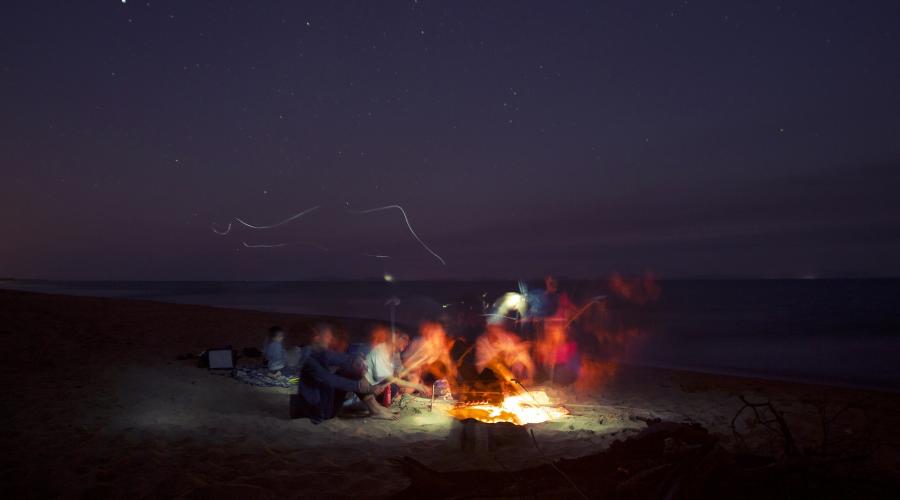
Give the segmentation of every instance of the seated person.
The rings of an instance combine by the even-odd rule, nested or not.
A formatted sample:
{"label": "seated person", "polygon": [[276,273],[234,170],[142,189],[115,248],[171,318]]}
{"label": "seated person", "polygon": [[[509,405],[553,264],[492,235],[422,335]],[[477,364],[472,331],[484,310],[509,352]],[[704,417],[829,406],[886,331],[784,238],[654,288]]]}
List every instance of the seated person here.
{"label": "seated person", "polygon": [[334,336],[330,325],[320,324],[315,327],[313,339],[310,345],[304,350],[295,408],[292,408],[292,416],[304,416],[316,423],[332,418],[338,413],[348,393],[355,393],[364,402],[374,418],[395,419],[394,415],[376,402],[374,394],[382,392],[386,386],[371,386],[364,377],[365,365],[364,359],[360,356],[349,355],[328,349]]}
{"label": "seated person", "polygon": [[263,354],[269,376],[277,378],[280,378],[286,367],[286,352],[283,344],[285,333],[283,329],[279,326],[272,326],[269,330],[267,339],[264,345]]}
{"label": "seated person", "polygon": [[479,373],[488,368],[500,378],[509,382],[513,379],[524,381],[529,381],[535,372],[535,366],[529,353],[530,343],[523,341],[516,335],[508,331],[501,324],[488,324],[486,333],[477,339],[475,346],[475,364]]}
{"label": "seated person", "polygon": [[386,327],[376,327],[371,334],[371,340],[372,346],[365,359],[367,368],[365,376],[370,385],[381,385],[396,386],[402,391],[406,393],[417,391],[424,395],[429,394],[429,389],[423,385],[406,379],[402,377],[403,365],[399,355],[409,347],[409,336],[401,332],[393,336],[395,341],[391,342],[392,333]]}
{"label": "seated person", "polygon": [[413,341],[409,347],[407,354],[403,362],[404,366],[398,377],[422,384],[426,379],[431,380],[446,379],[451,385],[450,389],[455,391],[456,371],[456,363],[449,357],[454,341],[448,338],[443,326],[439,323],[426,321],[420,325],[420,336]]}

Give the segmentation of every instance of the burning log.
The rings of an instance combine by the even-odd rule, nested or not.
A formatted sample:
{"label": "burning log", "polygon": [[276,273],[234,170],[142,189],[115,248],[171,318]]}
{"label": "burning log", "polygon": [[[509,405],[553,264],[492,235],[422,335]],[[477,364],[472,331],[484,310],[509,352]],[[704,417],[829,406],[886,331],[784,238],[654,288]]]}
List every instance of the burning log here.
{"label": "burning log", "polygon": [[540,423],[561,418],[569,414],[568,410],[563,407],[552,404],[544,391],[538,391],[522,395],[515,395],[505,396],[499,404],[489,401],[475,401],[467,403],[459,404],[450,410],[450,414],[459,420],[472,419],[491,424],[505,422],[520,425]]}
{"label": "burning log", "polygon": [[528,443],[528,425],[540,423],[561,418],[569,414],[567,409],[552,403],[544,391],[530,392],[498,366],[494,373],[499,374],[500,378],[471,382],[461,385],[456,404],[447,411],[455,420],[452,425],[448,440],[452,448],[468,452],[484,453],[503,446],[520,446]]}

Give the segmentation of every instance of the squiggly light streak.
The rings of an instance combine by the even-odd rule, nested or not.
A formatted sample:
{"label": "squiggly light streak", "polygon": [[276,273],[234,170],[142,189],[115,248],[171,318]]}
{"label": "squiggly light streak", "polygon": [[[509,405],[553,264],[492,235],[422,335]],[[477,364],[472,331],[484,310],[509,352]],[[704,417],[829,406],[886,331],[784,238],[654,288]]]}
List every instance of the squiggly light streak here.
{"label": "squiggly light streak", "polygon": [[247,248],[273,248],[296,245],[307,245],[315,247],[323,251],[329,251],[329,248],[317,243],[308,242],[298,243],[287,243],[265,244],[249,244],[242,240],[242,245]]}
{"label": "squiggly light streak", "polygon": [[410,233],[416,240],[423,247],[443,265],[446,266],[446,261],[423,242],[415,232],[403,207],[399,205],[389,205],[385,206],[364,210],[356,210],[348,209],[351,213],[364,214],[393,209],[398,209],[401,213],[408,228]]}
{"label": "squiggly light streak", "polygon": [[287,243],[267,244],[249,244],[243,241],[242,240],[242,245],[246,248],[273,248],[287,246]]}
{"label": "squiggly light streak", "polygon": [[235,217],[234,220],[239,223],[249,228],[254,229],[271,229],[283,225],[320,208],[321,206],[317,205],[294,215],[288,218],[274,224],[261,226],[250,224],[243,220],[239,218]]}
{"label": "squiggly light streak", "polygon": [[229,223],[227,228],[224,232],[216,230],[215,226],[212,226],[212,231],[217,234],[220,235],[226,235],[230,233],[232,227],[231,223]]}
{"label": "squiggly light streak", "polygon": [[[259,226],[251,224],[237,217],[232,218],[234,221],[246,227],[259,230],[264,229],[271,229],[283,225],[320,208],[320,206],[318,205],[305,210],[279,222],[269,225]],[[223,236],[229,234],[232,228],[232,223],[229,222],[227,228],[223,231],[217,230],[213,224],[212,231],[218,235],[222,235]]]}

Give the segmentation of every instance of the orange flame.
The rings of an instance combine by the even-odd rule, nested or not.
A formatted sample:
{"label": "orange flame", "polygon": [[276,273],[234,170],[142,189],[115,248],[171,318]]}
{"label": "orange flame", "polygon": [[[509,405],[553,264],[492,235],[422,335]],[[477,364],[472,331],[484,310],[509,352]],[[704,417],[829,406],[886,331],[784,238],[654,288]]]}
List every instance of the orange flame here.
{"label": "orange flame", "polygon": [[[559,306],[552,317],[531,320],[537,335],[533,342],[526,341],[497,324],[490,324],[474,345],[476,369],[481,373],[488,367],[498,378],[493,384],[468,384],[459,393],[461,404],[449,411],[456,419],[472,418],[485,422],[511,422],[519,425],[556,419],[568,413],[563,407],[551,404],[544,392],[528,392],[521,383],[536,377],[536,366],[540,366],[552,384],[565,384],[577,393],[594,393],[609,383],[617,374],[619,364],[643,337],[643,331],[629,324],[631,317],[611,308],[608,302],[596,297],[576,309],[564,293],[560,293]],[[649,271],[642,278],[626,279],[614,273],[608,283],[611,294],[633,303],[642,305],[658,300],[662,290]],[[533,401],[534,396],[543,399],[539,404]]]}
{"label": "orange flame", "polygon": [[531,343],[523,341],[517,336],[498,325],[489,325],[486,332],[477,339],[475,346],[476,369],[481,372],[487,367],[507,381],[513,378],[523,381],[529,380],[534,376],[535,366],[529,351]]}
{"label": "orange flame", "polygon": [[540,423],[561,418],[569,414],[566,408],[552,404],[545,391],[534,391],[526,394],[510,395],[505,397],[501,403],[497,405],[486,403],[477,403],[454,407],[449,410],[449,414],[458,419],[466,419],[470,418],[489,423],[508,422],[518,425]]}
{"label": "orange flame", "polygon": [[405,368],[401,376],[410,373],[417,373],[421,376],[426,373],[430,374],[437,379],[444,378],[453,383],[456,377],[456,364],[451,360],[450,351],[453,345],[453,340],[448,339],[445,331],[440,323],[432,322],[423,322],[420,327],[420,335],[409,347],[409,355],[404,363]]}

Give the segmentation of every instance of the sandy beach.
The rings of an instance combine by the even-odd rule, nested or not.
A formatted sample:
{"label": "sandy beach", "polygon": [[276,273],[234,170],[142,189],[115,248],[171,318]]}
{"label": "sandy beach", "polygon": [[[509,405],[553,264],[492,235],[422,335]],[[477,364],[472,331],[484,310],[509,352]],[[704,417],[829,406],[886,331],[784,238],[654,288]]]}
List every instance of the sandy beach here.
{"label": "sandy beach", "polygon": [[[3,348],[3,448],[0,470],[7,498],[57,497],[70,498],[382,498],[405,490],[410,480],[393,462],[406,455],[438,471],[474,470],[511,471],[543,464],[547,459],[577,458],[604,450],[613,442],[639,434],[653,420],[696,423],[720,437],[723,446],[736,446],[730,423],[741,406],[740,394],[752,401],[770,401],[783,412],[801,447],[821,439],[823,419],[842,408],[829,429],[845,437],[874,438],[877,443],[848,473],[866,473],[895,485],[900,473],[898,457],[900,402],[899,394],[622,366],[591,398],[550,388],[550,396],[571,407],[572,416],[532,427],[543,454],[532,448],[497,449],[491,456],[461,451],[448,437],[454,422],[440,411],[428,411],[428,401],[416,400],[401,412],[398,421],[378,421],[367,418],[338,418],[319,425],[287,418],[290,389],[252,387],[227,376],[196,367],[196,360],[177,360],[177,356],[214,346],[257,347],[266,328],[276,323],[288,328],[288,343],[302,343],[317,318],[164,303],[0,291],[0,338]],[[341,321],[351,336],[362,334],[363,321]],[[748,429],[748,435],[764,448],[765,440]]]}

